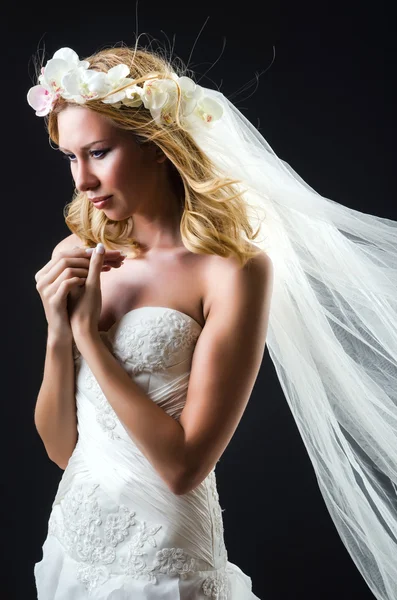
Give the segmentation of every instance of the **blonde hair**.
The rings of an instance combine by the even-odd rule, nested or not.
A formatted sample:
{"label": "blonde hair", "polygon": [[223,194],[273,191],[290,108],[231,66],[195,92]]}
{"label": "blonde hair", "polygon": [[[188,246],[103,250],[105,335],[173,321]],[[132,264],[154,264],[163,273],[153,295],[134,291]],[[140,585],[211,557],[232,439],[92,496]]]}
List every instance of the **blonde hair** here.
{"label": "blonde hair", "polygon": [[[243,268],[247,261],[262,251],[249,242],[257,237],[259,229],[254,233],[248,217],[247,207],[240,190],[236,187],[240,182],[220,174],[211,161],[177,119],[175,124],[159,125],[152,119],[150,111],[141,106],[137,108],[124,106],[119,107],[96,100],[90,100],[84,106],[109,118],[116,127],[130,131],[139,144],[154,142],[166,156],[170,164],[170,171],[181,191],[181,213],[180,232],[185,247],[194,254],[214,254],[224,257],[234,256]],[[133,227],[133,215],[121,221],[114,221],[108,218],[104,212],[94,209],[85,192],[74,191],[72,201],[65,206],[64,214],[67,227],[81,239],[85,245],[91,247],[102,241],[106,248],[123,250],[133,259],[140,254],[140,244],[129,235]],[[172,72],[182,75],[187,71],[180,62],[173,64],[158,52],[137,47],[133,48],[123,45],[102,50],[84,59],[90,62],[90,69],[105,72],[122,62],[130,67],[130,78],[143,82],[149,74],[157,73],[161,77],[167,77]],[[59,98],[51,112],[45,118],[48,133],[53,143],[60,143],[56,116],[70,104],[66,99]]]}

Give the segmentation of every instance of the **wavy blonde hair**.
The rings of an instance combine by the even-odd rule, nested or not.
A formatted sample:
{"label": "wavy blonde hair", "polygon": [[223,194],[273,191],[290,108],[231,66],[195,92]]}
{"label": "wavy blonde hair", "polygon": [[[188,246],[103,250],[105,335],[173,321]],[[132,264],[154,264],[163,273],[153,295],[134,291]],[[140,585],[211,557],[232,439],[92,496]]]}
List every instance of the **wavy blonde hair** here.
{"label": "wavy blonde hair", "polygon": [[[214,254],[224,257],[235,256],[242,267],[251,259],[262,251],[249,242],[257,238],[259,228],[254,232],[249,219],[242,191],[237,188],[238,180],[229,178],[219,173],[212,162],[195,142],[189,132],[184,129],[178,118],[174,124],[158,125],[152,118],[150,111],[141,106],[137,108],[124,106],[119,107],[96,100],[90,100],[84,106],[109,118],[116,127],[130,131],[137,143],[142,144],[150,142],[157,144],[169,161],[170,174],[181,195],[181,213],[180,232],[185,247],[194,254]],[[85,192],[74,191],[72,200],[64,208],[66,226],[81,239],[86,246],[91,247],[101,242],[109,249],[123,249],[131,259],[141,254],[140,244],[128,234],[133,230],[133,215],[121,221],[115,221],[108,218],[103,211],[96,211]],[[129,65],[131,78],[143,83],[149,74],[157,73],[161,77],[167,77],[172,72],[182,75],[186,73],[186,69],[179,59],[173,63],[158,52],[137,47],[133,48],[123,45],[102,50],[84,59],[90,63],[89,69],[106,72],[111,68],[122,63]],[[59,98],[52,110],[45,118],[48,134],[55,144],[60,143],[56,116],[70,104],[66,99]]]}

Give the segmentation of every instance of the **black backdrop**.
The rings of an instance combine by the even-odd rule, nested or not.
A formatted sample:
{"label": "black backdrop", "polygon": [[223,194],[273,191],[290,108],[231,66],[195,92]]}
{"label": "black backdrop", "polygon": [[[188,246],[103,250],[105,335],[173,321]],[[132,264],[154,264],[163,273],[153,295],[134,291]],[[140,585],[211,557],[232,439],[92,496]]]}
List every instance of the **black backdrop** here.
{"label": "black backdrop", "polygon": [[[395,111],[396,36],[393,3],[362,4],[325,2],[309,5],[246,2],[234,5],[201,1],[196,3],[155,0],[138,5],[139,32],[173,45],[175,54],[187,61],[200,29],[210,17],[193,50],[190,66],[200,77],[213,65],[200,83],[206,87],[220,86],[284,159],[318,192],[352,208],[396,220]],[[3,23],[2,149],[2,201],[1,208],[3,244],[3,362],[3,453],[6,476],[1,496],[3,525],[2,598],[24,600],[36,599],[32,565],[40,560],[51,506],[62,471],[48,459],[33,422],[33,411],[42,376],[47,324],[33,276],[49,259],[54,245],[68,234],[61,211],[70,198],[73,188],[68,166],[49,146],[43,122],[26,103],[26,91],[35,84],[32,57],[44,44],[48,60],[59,47],[70,46],[82,57],[104,46],[122,41],[133,45],[136,28],[136,5],[107,2],[102,9],[69,3],[6,8]],[[337,534],[317,486],[315,475],[266,350],[260,374],[240,425],[216,469],[229,558],[253,579],[253,592],[262,599],[367,600],[373,597]],[[259,86],[233,96],[261,71]]]}

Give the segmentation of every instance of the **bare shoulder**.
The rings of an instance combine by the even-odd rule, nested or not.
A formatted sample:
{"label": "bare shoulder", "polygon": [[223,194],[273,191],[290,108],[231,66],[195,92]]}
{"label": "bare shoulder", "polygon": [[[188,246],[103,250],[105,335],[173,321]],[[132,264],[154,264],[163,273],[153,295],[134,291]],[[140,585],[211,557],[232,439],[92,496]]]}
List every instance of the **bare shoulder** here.
{"label": "bare shoulder", "polygon": [[238,302],[238,296],[244,295],[246,303],[249,296],[263,306],[264,293],[270,299],[272,293],[273,271],[273,264],[269,256],[262,250],[247,262],[244,267],[240,266],[236,258],[232,257],[225,258],[215,255],[211,257],[206,274],[206,297],[204,309],[206,318],[211,309],[217,306],[220,312],[228,305]]}
{"label": "bare shoulder", "polygon": [[242,269],[235,257],[224,258],[218,255],[212,255],[209,264],[209,274],[213,273],[217,276],[221,274],[222,271],[226,272],[236,272],[240,271],[244,272],[248,272],[252,271],[259,272],[263,270],[272,269],[272,262],[269,255],[264,252],[263,250],[259,249],[253,245],[250,246],[258,251],[257,255],[249,260]]}
{"label": "bare shoulder", "polygon": [[66,250],[73,249],[74,246],[83,246],[83,242],[82,241],[76,234],[72,233],[72,234],[61,240],[55,247],[52,253],[52,258],[58,252]]}

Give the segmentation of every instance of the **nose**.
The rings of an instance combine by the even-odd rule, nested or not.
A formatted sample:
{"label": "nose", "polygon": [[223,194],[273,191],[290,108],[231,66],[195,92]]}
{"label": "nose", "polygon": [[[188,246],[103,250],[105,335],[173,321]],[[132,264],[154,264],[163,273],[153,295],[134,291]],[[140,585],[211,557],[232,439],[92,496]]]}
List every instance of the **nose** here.
{"label": "nose", "polygon": [[99,181],[98,177],[94,174],[89,165],[87,161],[82,160],[76,164],[74,172],[74,180],[76,189],[81,192],[85,192],[90,189],[94,189],[98,187]]}

